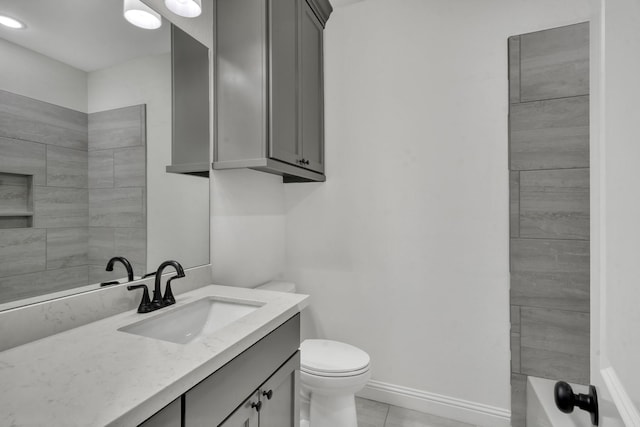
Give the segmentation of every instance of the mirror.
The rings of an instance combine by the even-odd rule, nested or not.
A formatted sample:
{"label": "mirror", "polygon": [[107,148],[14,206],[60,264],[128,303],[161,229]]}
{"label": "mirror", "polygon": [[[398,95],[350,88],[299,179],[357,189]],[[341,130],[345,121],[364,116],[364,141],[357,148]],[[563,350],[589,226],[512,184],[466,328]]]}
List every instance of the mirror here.
{"label": "mirror", "polygon": [[70,294],[99,288],[99,283],[109,281],[126,282],[126,271],[121,263],[116,263],[111,274],[104,269],[112,256],[124,256],[130,260],[136,277],[154,271],[163,260],[176,259],[186,268],[209,264],[209,179],[198,176],[168,173],[165,167],[171,163],[171,62],[170,24],[165,18],[159,30],[142,30],[123,19],[123,0],[1,0],[0,12],[23,22],[27,26],[19,31],[0,26],[0,149],[0,310]]}

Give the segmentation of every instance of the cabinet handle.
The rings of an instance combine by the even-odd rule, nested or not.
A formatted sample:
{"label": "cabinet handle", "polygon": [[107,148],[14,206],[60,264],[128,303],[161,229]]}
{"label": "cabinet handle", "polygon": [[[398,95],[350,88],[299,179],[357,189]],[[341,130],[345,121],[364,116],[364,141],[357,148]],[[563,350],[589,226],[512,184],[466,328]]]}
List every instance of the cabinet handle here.
{"label": "cabinet handle", "polygon": [[303,160],[305,165],[309,165],[310,161],[309,163],[309,160]]}
{"label": "cabinet handle", "polygon": [[251,404],[251,408],[255,408],[257,412],[260,412],[262,404],[262,402],[260,401],[256,402],[254,402]]}
{"label": "cabinet handle", "polygon": [[266,396],[267,400],[269,400],[271,399],[273,395],[273,391],[271,390],[267,390],[269,391],[263,391],[262,394],[264,396]]}

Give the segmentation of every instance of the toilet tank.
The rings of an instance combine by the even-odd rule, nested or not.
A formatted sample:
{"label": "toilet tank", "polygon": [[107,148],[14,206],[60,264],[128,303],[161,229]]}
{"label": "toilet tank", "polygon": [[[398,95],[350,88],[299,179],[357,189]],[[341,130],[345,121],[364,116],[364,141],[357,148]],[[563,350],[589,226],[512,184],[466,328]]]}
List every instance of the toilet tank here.
{"label": "toilet tank", "polygon": [[256,289],[261,289],[275,291],[291,293],[295,293],[296,289],[296,285],[292,282],[280,281],[271,281],[264,284],[257,286]]}

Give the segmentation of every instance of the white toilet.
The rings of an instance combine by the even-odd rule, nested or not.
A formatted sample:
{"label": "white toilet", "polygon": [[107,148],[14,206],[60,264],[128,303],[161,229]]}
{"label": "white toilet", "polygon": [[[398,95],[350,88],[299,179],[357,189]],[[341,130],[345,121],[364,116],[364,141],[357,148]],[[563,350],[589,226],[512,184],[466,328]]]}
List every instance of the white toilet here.
{"label": "white toilet", "polygon": [[[336,341],[316,339],[307,339],[300,345],[301,359],[300,381],[301,385],[301,427],[357,427],[357,421],[355,405],[355,393],[363,388],[370,377],[370,358],[368,354],[360,349],[351,345]],[[295,284],[288,282],[270,282],[258,288],[286,292],[295,292]]]}

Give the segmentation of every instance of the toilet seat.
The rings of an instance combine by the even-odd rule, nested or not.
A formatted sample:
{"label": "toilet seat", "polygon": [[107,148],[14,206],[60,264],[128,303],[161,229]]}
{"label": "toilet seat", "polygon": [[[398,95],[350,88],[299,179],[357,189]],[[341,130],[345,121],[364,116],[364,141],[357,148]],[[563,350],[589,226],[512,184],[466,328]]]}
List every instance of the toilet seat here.
{"label": "toilet seat", "polygon": [[301,353],[301,371],[305,372],[311,375],[326,377],[342,377],[357,376],[367,372],[369,369],[370,358],[368,354],[360,349],[351,345],[344,343],[330,340],[314,339],[304,340],[300,347]]}

